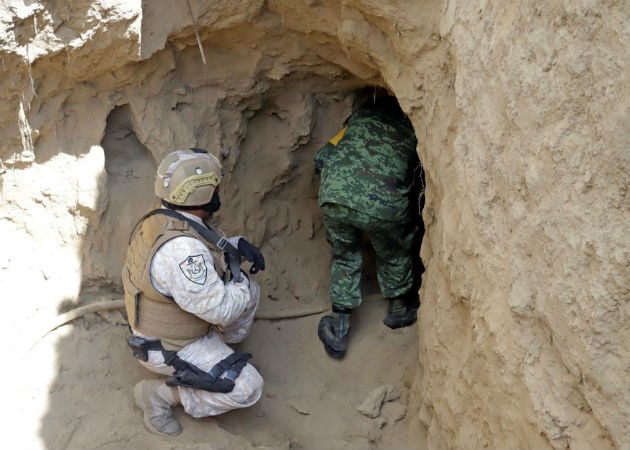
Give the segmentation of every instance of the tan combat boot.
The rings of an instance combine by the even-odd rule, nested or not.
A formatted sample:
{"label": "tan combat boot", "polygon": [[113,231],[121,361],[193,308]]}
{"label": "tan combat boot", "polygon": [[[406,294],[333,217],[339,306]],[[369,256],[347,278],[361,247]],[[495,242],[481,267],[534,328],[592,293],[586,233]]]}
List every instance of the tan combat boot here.
{"label": "tan combat boot", "polygon": [[172,407],[181,403],[178,388],[167,386],[163,380],[142,380],[135,385],[134,390],[134,397],[136,405],[144,412],[144,422],[149,431],[159,435],[172,436],[178,435],[183,430],[175,418]]}

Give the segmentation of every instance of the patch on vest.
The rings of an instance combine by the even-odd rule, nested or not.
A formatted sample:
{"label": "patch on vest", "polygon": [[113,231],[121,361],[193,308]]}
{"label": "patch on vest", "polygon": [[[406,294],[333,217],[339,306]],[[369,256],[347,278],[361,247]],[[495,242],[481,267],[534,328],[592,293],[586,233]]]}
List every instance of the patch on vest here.
{"label": "patch on vest", "polygon": [[207,274],[207,269],[203,255],[194,255],[190,256],[184,261],[179,265],[180,268],[186,277],[191,281],[197,284],[203,285],[205,283]]}

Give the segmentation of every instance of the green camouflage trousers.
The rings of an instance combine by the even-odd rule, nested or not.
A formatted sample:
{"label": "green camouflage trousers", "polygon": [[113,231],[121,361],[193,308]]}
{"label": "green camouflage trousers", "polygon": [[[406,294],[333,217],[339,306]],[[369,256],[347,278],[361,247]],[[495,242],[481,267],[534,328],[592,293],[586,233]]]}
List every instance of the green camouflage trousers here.
{"label": "green camouflage trousers", "polygon": [[327,239],[332,248],[332,259],[330,279],[330,299],[332,304],[349,308],[356,308],[362,303],[360,285],[363,262],[363,253],[362,234],[364,234],[373,246],[376,260],[377,279],[382,295],[386,298],[392,298],[407,293],[414,285],[413,243],[419,228],[417,224],[411,221],[405,223],[383,221],[359,211],[335,203],[325,203],[321,207]]}

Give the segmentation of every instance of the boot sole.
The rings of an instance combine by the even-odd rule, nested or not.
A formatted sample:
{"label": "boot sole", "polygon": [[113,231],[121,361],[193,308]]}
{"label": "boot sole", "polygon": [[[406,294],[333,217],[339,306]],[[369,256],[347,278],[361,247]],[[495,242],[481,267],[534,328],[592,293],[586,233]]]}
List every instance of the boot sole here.
{"label": "boot sole", "polygon": [[404,317],[391,317],[387,316],[382,322],[391,329],[397,329],[405,327],[410,326],[417,322],[417,308],[416,310],[412,310],[407,313]]}
{"label": "boot sole", "polygon": [[320,336],[320,340],[321,340],[324,346],[326,353],[330,356],[337,359],[342,359],[345,355],[346,351],[337,351],[335,350],[326,343]]}
{"label": "boot sole", "polygon": [[318,336],[321,342],[323,343],[326,353],[330,356],[337,359],[341,359],[345,356],[346,350],[337,350],[335,349],[327,343],[324,334],[325,333],[323,324],[320,321],[320,325],[318,327]]}

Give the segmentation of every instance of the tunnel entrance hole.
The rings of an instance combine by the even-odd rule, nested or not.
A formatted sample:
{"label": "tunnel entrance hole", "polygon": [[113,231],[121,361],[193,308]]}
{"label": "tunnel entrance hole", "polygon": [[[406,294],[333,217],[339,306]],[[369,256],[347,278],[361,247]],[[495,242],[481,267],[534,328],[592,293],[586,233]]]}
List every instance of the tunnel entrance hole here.
{"label": "tunnel entrance hole", "polygon": [[[272,262],[261,276],[264,298],[260,309],[300,310],[306,305],[319,305],[323,311],[329,306],[329,283],[331,250],[326,240],[318,199],[319,180],[314,171],[314,156],[343,127],[345,120],[350,116],[357,92],[366,86],[357,84],[345,89],[327,93],[325,84],[295,82],[267,91],[247,115],[237,157],[222,189],[225,206],[219,214],[227,226],[233,225],[230,220],[237,217],[237,231],[262,244],[266,257]],[[420,226],[417,242],[408,250],[414,257],[415,288],[419,288],[423,267],[418,254],[423,233],[421,210],[424,179],[422,168],[418,166],[414,173],[413,193],[409,201]],[[380,292],[376,277],[376,264],[372,246],[365,239],[361,289],[367,295]]]}

